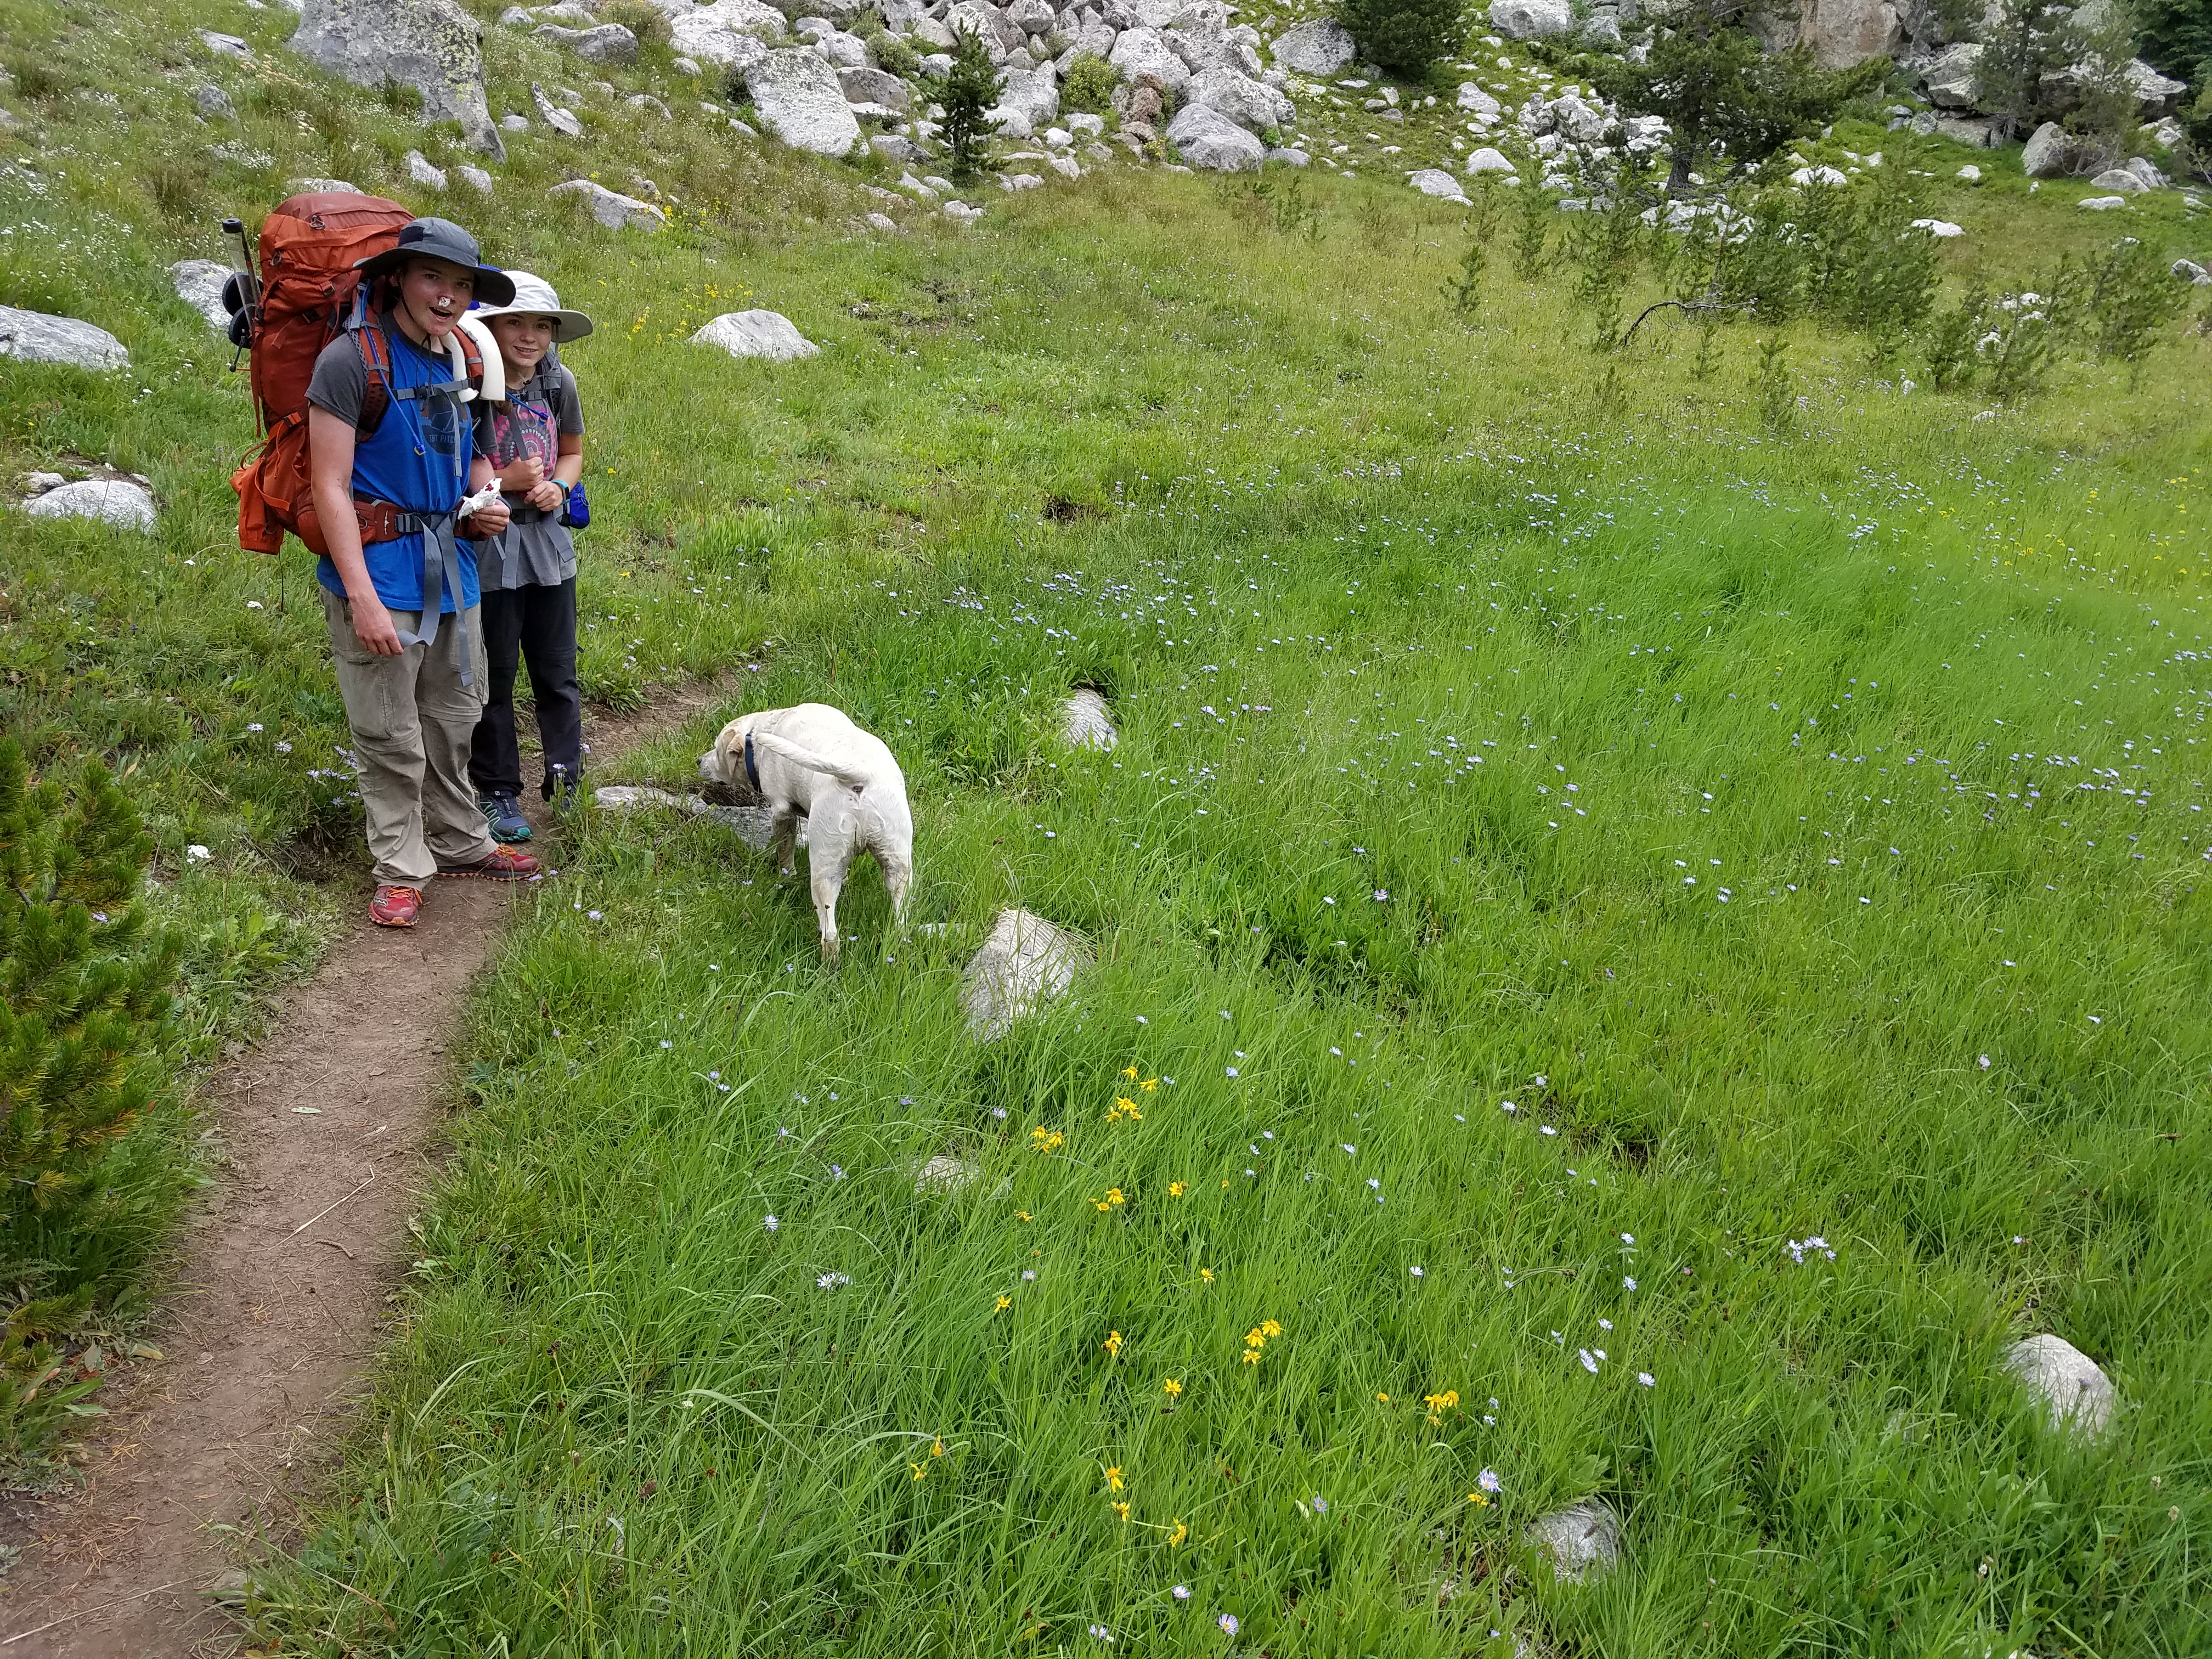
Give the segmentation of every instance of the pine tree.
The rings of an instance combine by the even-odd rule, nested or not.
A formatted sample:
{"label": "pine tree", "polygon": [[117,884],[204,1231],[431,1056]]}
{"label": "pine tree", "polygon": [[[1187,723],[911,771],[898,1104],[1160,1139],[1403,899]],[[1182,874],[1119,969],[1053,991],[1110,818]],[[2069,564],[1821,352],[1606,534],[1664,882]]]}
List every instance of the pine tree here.
{"label": "pine tree", "polygon": [[144,1196],[115,1192],[103,1177],[103,1160],[155,1094],[169,1047],[179,944],[147,930],[137,897],[153,845],[132,805],[99,763],[88,761],[69,789],[52,780],[33,786],[21,744],[0,738],[0,1274],[20,1298],[9,1312],[1,1364],[17,1359],[23,1338],[64,1329],[90,1306],[124,1260],[120,1211]]}
{"label": "pine tree", "polygon": [[1467,33],[1460,0],[1338,0],[1336,19],[1352,36],[1364,58],[1382,67],[1418,77],[1433,63],[1456,52]]}
{"label": "pine tree", "polygon": [[975,173],[982,155],[982,147],[997,124],[987,120],[987,112],[995,104],[998,94],[998,74],[978,34],[965,28],[957,28],[952,68],[939,99],[945,111],[941,125],[942,135],[950,148],[955,174],[964,176]]}
{"label": "pine tree", "polygon": [[2069,63],[2071,46],[2070,9],[2059,0],[1997,0],[1975,69],[1976,105],[1995,115],[1994,134],[2001,143],[2032,127],[2044,102],[2041,77]]}

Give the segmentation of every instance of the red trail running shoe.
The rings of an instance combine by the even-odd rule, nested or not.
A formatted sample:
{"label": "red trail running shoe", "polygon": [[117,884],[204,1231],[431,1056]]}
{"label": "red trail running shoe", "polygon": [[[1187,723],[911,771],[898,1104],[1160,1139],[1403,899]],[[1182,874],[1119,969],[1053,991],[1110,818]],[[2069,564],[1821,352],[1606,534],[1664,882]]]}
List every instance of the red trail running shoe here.
{"label": "red trail running shoe", "polygon": [[440,867],[438,873],[441,878],[487,879],[505,881],[525,879],[538,873],[541,866],[538,858],[503,844],[477,864]]}
{"label": "red trail running shoe", "polygon": [[370,908],[371,920],[376,926],[391,928],[412,928],[416,923],[422,900],[421,890],[411,887],[385,884],[378,887],[372,899]]}

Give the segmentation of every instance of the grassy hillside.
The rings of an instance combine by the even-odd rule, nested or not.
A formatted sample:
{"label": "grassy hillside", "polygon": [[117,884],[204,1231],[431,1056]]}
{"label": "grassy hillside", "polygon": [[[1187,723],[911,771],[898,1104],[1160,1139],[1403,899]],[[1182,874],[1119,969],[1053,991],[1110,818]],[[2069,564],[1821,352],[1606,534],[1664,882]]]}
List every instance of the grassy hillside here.
{"label": "grassy hillside", "polygon": [[[1501,247],[1472,328],[1441,297],[1465,240],[1460,213],[1376,178],[1305,179],[1310,221],[1249,188],[1119,165],[886,237],[853,228],[868,179],[595,98],[588,146],[524,138],[490,199],[441,202],[601,322],[578,348],[596,520],[584,544],[586,688],[615,704],[746,660],[742,707],[834,701],[893,744],[917,812],[917,933],[893,941],[872,872],[848,888],[846,967],[817,969],[805,896],[714,825],[595,814],[563,843],[474,1008],[453,1166],[422,1207],[406,1311],[349,1467],[253,1614],[287,1650],[331,1653],[1224,1651],[1504,1655],[1522,1634],[1562,1653],[2185,1653],[2207,1603],[2204,1010],[2206,339],[2172,327],[2144,365],[2069,363],[2042,398],[2008,406],[1910,392],[1850,334],[1786,330],[1784,424],[1763,423],[1756,337],[1730,327],[1701,378],[1696,332],[1657,319],[1624,359],[1596,359],[1555,255],[1523,276]],[[152,539],[0,515],[6,720],[51,760],[89,750],[126,767],[161,837],[164,900],[201,939],[191,982],[205,1050],[358,895],[357,834],[307,568],[231,549],[228,464],[252,434],[240,380],[162,272],[301,174],[330,173],[427,207],[397,161],[449,141],[283,58],[278,11],[193,16],[257,41],[255,64],[215,64],[169,12],[13,4],[5,14],[25,141],[1,182],[0,300],[87,315],[133,348],[128,376],[0,364],[10,472],[79,454],[151,476],[165,510]],[[1965,152],[1927,149],[1930,210],[1965,224],[1945,279],[2010,287],[2118,232],[2058,186],[1947,183]],[[1017,902],[1089,935],[1101,958],[1063,1004],[986,1048],[963,1035],[957,970],[998,906]],[[2100,1445],[2043,1431],[1995,1364],[2013,1337],[2051,1330],[2106,1366],[2124,1408]],[[1529,1519],[1595,1495],[1624,1517],[1624,1565],[1584,1587],[1557,1583],[1522,1542]],[[581,172],[650,177],[685,210],[659,238],[603,233],[541,193]],[[790,315],[823,355],[775,369],[684,344],[707,317],[755,305]],[[1093,757],[1053,740],[1056,701],[1079,682],[1109,693],[1124,743]],[[624,774],[679,783],[738,698]],[[2201,256],[2203,224],[2172,202],[2129,209],[2134,231]],[[495,34],[494,93],[578,70]],[[202,134],[185,111],[210,74],[232,87],[240,121]],[[956,1191],[917,1188],[916,1166],[948,1152],[975,1171]],[[652,59],[617,88],[675,93]]]}

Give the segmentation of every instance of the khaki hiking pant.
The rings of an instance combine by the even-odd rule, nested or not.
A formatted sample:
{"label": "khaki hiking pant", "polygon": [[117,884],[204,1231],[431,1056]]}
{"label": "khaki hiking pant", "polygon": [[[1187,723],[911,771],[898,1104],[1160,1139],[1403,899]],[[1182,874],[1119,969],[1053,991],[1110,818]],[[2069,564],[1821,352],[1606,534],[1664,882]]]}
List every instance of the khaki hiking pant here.
{"label": "khaki hiking pant", "polygon": [[[368,653],[354,633],[350,602],[320,587],[336,672],[362,773],[359,781],[376,882],[421,889],[428,886],[440,866],[470,866],[496,850],[467,775],[471,738],[483,708],[486,666],[478,608],[443,617],[433,643],[411,645],[396,658]],[[421,620],[420,612],[392,611],[396,629],[414,633]],[[465,640],[473,684],[461,684],[460,642]]]}

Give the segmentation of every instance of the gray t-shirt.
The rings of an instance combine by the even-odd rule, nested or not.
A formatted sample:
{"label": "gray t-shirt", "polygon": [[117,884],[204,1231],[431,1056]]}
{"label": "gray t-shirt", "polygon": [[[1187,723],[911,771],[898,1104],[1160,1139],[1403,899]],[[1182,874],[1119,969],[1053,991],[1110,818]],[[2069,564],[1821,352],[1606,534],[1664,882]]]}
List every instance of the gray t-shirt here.
{"label": "gray t-shirt", "polygon": [[[574,376],[558,362],[541,367],[532,380],[512,392],[507,403],[479,404],[475,410],[475,448],[497,469],[535,453],[551,478],[558,456],[558,434],[581,435],[585,428]],[[526,586],[556,586],[574,577],[577,569],[571,532],[559,523],[559,509],[539,517],[520,495],[508,494],[506,498],[516,519],[504,532],[477,542],[479,580],[484,591],[502,591]]]}

